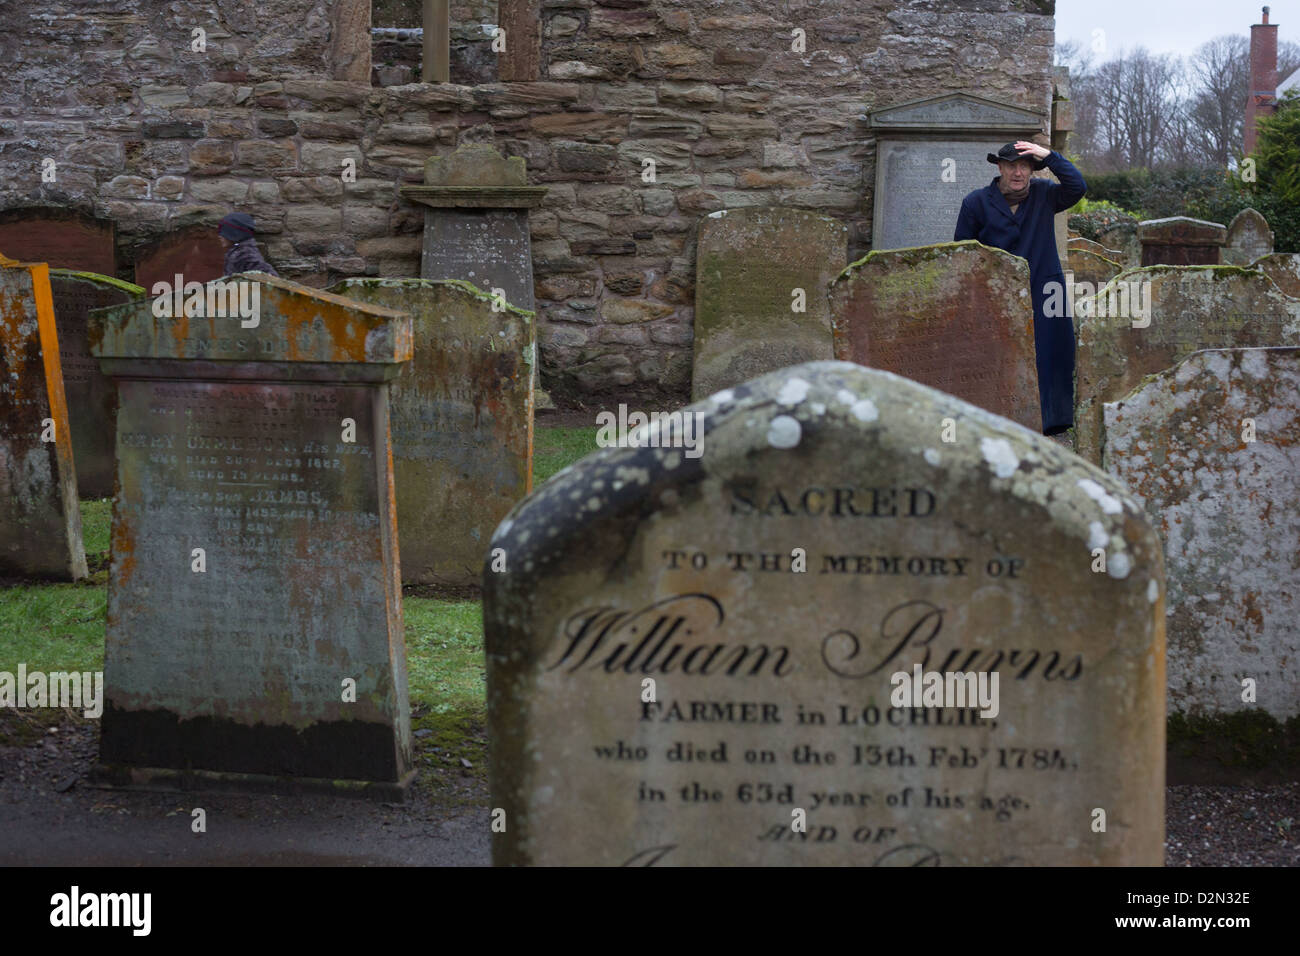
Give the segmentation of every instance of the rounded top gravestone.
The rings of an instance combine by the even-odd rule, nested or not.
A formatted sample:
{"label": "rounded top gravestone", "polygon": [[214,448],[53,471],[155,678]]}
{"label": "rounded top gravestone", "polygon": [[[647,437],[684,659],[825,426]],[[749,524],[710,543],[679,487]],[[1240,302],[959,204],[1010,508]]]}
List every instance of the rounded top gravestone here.
{"label": "rounded top gravestone", "polygon": [[659,418],[555,476],[501,522],[483,571],[493,806],[504,811],[505,828],[493,836],[498,864],[797,865],[1159,864],[1163,858],[1164,690],[1163,574],[1160,543],[1139,507],[1116,480],[1021,426],[892,373],[827,360],[780,370]]}

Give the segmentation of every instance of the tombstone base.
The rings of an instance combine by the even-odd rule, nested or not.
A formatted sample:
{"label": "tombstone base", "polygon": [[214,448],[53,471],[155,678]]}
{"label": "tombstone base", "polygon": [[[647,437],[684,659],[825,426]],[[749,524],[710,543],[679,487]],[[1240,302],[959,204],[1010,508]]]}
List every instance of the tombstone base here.
{"label": "tombstone base", "polygon": [[417,775],[417,770],[410,770],[395,782],[382,781],[278,776],[274,775],[128,766],[98,763],[91,770],[87,784],[98,789],[153,792],[185,792],[208,791],[273,794],[290,796],[307,795],[325,795],[369,800],[377,802],[405,802]]}

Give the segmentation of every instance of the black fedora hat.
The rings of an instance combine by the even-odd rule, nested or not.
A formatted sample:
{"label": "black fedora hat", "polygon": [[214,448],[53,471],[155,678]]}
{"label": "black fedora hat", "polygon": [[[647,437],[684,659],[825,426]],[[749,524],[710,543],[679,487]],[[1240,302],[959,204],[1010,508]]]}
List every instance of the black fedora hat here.
{"label": "black fedora hat", "polygon": [[1038,159],[1031,155],[1022,155],[1015,147],[1014,143],[1007,143],[1001,147],[997,153],[987,153],[987,161],[995,164],[1001,161],[1013,162],[1022,159],[1030,161],[1033,165],[1033,170],[1040,170],[1046,167],[1046,161]]}

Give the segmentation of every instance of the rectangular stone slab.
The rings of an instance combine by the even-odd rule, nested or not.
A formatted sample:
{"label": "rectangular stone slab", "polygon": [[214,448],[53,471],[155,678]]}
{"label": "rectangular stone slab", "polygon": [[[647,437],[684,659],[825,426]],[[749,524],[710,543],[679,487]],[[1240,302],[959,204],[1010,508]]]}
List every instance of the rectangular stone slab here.
{"label": "rectangular stone slab", "polygon": [[[698,243],[694,335],[693,396],[698,399],[778,368],[832,357],[830,316],[825,297],[826,288],[846,259],[847,227],[832,218],[802,210],[780,207],[752,207],[714,212],[701,220]],[[795,289],[802,290],[802,311],[795,311]]]}
{"label": "rectangular stone slab", "polygon": [[83,545],[72,441],[60,360],[48,265],[0,260],[0,574],[78,580],[88,574]]}
{"label": "rectangular stone slab", "polygon": [[529,311],[534,310],[534,295],[531,245],[527,209],[440,209],[425,209],[424,242],[421,263],[421,277],[427,279],[464,280],[490,292],[497,287],[503,290],[506,301]]}
{"label": "rectangular stone slab", "polygon": [[414,358],[390,387],[391,424],[402,576],[405,582],[456,587],[477,586],[490,535],[505,514],[531,490],[535,336],[534,315],[504,303],[495,311],[493,298],[469,283],[412,279],[349,279],[330,290],[356,300],[407,311],[413,316]]}
{"label": "rectangular stone slab", "polygon": [[87,318],[90,310],[120,304],[145,296],[144,288],[103,275],[52,268],[50,280],[69,414],[79,493],[85,498],[106,498],[113,494],[116,392],[111,380],[102,373],[98,361],[90,355],[87,339]]}
{"label": "rectangular stone slab", "polygon": [[[1105,455],[1109,469],[1143,502],[1165,545],[1168,617],[1168,706],[1171,713],[1219,715],[1260,708],[1282,722],[1300,714],[1300,672],[1295,655],[1300,645],[1300,593],[1297,563],[1300,547],[1300,348],[1254,348],[1195,352],[1176,365],[1146,379],[1123,399],[1105,405]],[[1255,701],[1243,701],[1243,681],[1250,677],[1256,682]]]}
{"label": "rectangular stone slab", "polygon": [[1028,264],[1022,259],[972,240],[910,249],[875,251],[844,270],[830,288],[836,358],[896,373],[958,397],[1037,431],[1041,430],[1032,305]]}
{"label": "rectangular stone slab", "polygon": [[1200,349],[1300,345],[1300,300],[1284,295],[1263,272],[1235,267],[1193,267],[1159,266],[1122,272],[1096,298],[1106,300],[1106,312],[1124,312],[1120,286],[1126,288],[1129,299],[1150,296],[1150,317],[1139,318],[1130,304],[1126,314],[1100,315],[1101,307],[1090,299],[1076,300],[1074,312],[1078,338],[1076,366],[1075,452],[1093,463],[1102,463],[1102,404],[1123,398],[1147,375],[1158,373]]}
{"label": "rectangular stone slab", "polygon": [[[616,865],[1160,865],[1164,855],[1164,608],[1160,541],[1122,485],[1051,441],[952,397],[885,372],[825,361],[775,372],[685,409],[705,416],[701,457],[664,447],[607,448],[557,475],[511,513],[492,539],[508,560],[506,570],[484,569],[492,805],[506,812],[492,849],[497,864]],[[892,672],[910,674],[917,663],[929,671],[998,672],[999,714],[892,702]],[[1096,546],[1109,552],[1106,572],[1092,571]],[[945,417],[956,421],[955,442],[940,440]]]}
{"label": "rectangular stone slab", "polygon": [[91,346],[120,388],[116,438],[117,486],[113,517],[100,774],[114,784],[189,776],[200,780],[266,778],[272,783],[347,780],[390,791],[410,780],[410,742],[386,384],[410,357],[410,319],[402,313],[350,301],[255,273],[238,281],[257,283],[260,314],[256,327],[244,328],[239,317],[156,318],[151,300],[96,312],[91,319]]}

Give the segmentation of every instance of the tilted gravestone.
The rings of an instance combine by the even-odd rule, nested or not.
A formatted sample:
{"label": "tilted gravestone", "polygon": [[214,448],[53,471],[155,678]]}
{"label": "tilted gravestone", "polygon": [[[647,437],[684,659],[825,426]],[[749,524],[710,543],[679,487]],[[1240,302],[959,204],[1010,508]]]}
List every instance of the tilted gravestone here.
{"label": "tilted gravestone", "polygon": [[1252,208],[1246,208],[1237,213],[1228,225],[1223,256],[1224,264],[1249,265],[1258,259],[1273,252],[1274,235],[1263,215]]}
{"label": "tilted gravestone", "polygon": [[1078,236],[1071,236],[1067,242],[1067,250],[1081,250],[1094,253],[1102,257],[1118,261],[1123,254],[1121,250],[1107,248],[1098,242]]}
{"label": "tilted gravestone", "polygon": [[22,263],[0,256],[0,574],[75,580],[88,576],[83,544],[72,443],[50,287],[49,270],[47,264]]}
{"label": "tilted gravestone", "polygon": [[1136,234],[1141,246],[1141,265],[1216,265],[1221,263],[1227,232],[1222,224],[1185,217],[1170,217],[1165,219],[1143,221],[1138,224]]}
{"label": "tilted gravestone", "polygon": [[1300,300],[1286,296],[1261,272],[1232,267],[1158,267],[1124,271],[1094,297],[1075,301],[1078,341],[1076,365],[1076,454],[1100,464],[1104,403],[1124,398],[1146,376],[1165,370],[1195,351],[1206,349],[1300,345]]}
{"label": "tilted gravestone", "polygon": [[1300,298],[1300,254],[1274,253],[1258,258],[1251,267],[1261,270],[1274,282],[1283,293],[1292,297]]}
{"label": "tilted gravestone", "polygon": [[808,211],[781,207],[752,207],[714,212],[701,220],[697,248],[694,354],[692,394],[697,399],[785,366],[832,357],[831,319],[826,299],[827,287],[846,261],[847,228],[835,219]]}
{"label": "tilted gravestone", "polygon": [[[1088,250],[1072,247],[1068,254],[1068,266],[1076,284],[1086,283],[1092,288],[1084,294],[1092,294],[1124,269],[1118,262]],[[1080,294],[1077,290],[1075,296]]]}
{"label": "tilted gravestone", "polygon": [[465,282],[411,279],[347,279],[330,290],[348,298],[411,313],[414,336],[412,360],[390,387],[391,426],[402,578],[406,582],[460,587],[477,584],[491,533],[508,511],[531,490],[535,328],[532,314],[512,307]]}
{"label": "tilted gravestone", "polygon": [[504,158],[489,145],[466,145],[446,157],[431,157],[425,164],[424,185],[402,187],[401,194],[426,206],[421,278],[464,280],[489,291],[500,289],[504,300],[532,312],[535,306],[528,209],[541,203],[548,188],[527,185],[526,163],[522,157]]}
{"label": "tilted gravestone", "polygon": [[832,285],[830,295],[836,358],[899,374],[958,397],[1040,432],[1041,426],[1030,281],[1027,261],[972,240],[910,249],[873,252],[846,268]]}
{"label": "tilted gravestone", "polygon": [[[1146,864],[1163,861],[1164,759],[1163,579],[1159,539],[1120,483],[1044,438],[967,403],[893,375],[839,361],[789,367],[686,408],[705,417],[700,456],[665,447],[605,448],[552,479],[510,514],[492,540],[506,568],[484,570],[492,804],[505,812],[492,847],[496,864],[814,865]],[[998,676],[997,711],[953,696],[936,699],[933,673],[984,674],[987,703]],[[1105,573],[1091,571],[1096,547],[1110,554]],[[955,442],[941,441],[946,419],[955,423]]]}
{"label": "tilted gravestone", "polygon": [[960,92],[954,92],[874,110],[869,118],[876,145],[876,171],[873,198],[872,249],[883,250],[926,245],[951,241],[963,199],[970,191],[988,186],[999,171],[986,157],[1005,142],[1030,138],[1044,128],[1044,115],[1022,107]]}
{"label": "tilted gravestone", "polygon": [[117,455],[99,776],[114,784],[224,785],[252,780],[275,787],[319,786],[341,791],[390,795],[411,780],[409,726],[386,384],[411,356],[410,317],[263,275],[253,274],[206,286],[205,297],[224,287],[230,297],[206,301],[201,314],[176,319],[156,316],[150,300],[95,312],[90,325],[91,349],[118,385]]}
{"label": "tilted gravestone", "polygon": [[[1300,593],[1297,589],[1296,557],[1300,550],[1300,351],[1296,347],[1200,351],[1154,376],[1119,401],[1105,404],[1105,451],[1109,469],[1143,501],[1164,542],[1167,579],[1168,703],[1170,712],[1219,714],[1260,707],[1282,722],[1300,713]],[[1256,683],[1252,701],[1244,700],[1243,681],[1249,677]]]}
{"label": "tilted gravestone", "polygon": [[90,355],[87,340],[87,318],[90,310],[121,304],[145,296],[144,288],[103,275],[52,268],[50,281],[70,423],[79,494],[88,498],[104,498],[113,494],[116,391],[110,379],[102,373],[98,361]]}
{"label": "tilted gravestone", "polygon": [[1105,247],[1118,253],[1115,259],[1128,269],[1142,265],[1142,246],[1137,236],[1137,222],[1126,219],[1101,231],[1098,235],[1098,241]]}
{"label": "tilted gravestone", "polygon": [[184,283],[195,282],[204,283],[223,276],[225,251],[215,225],[194,225],[169,233],[137,250],[134,271],[135,282],[153,295],[156,283],[176,284],[176,275],[181,275]]}

